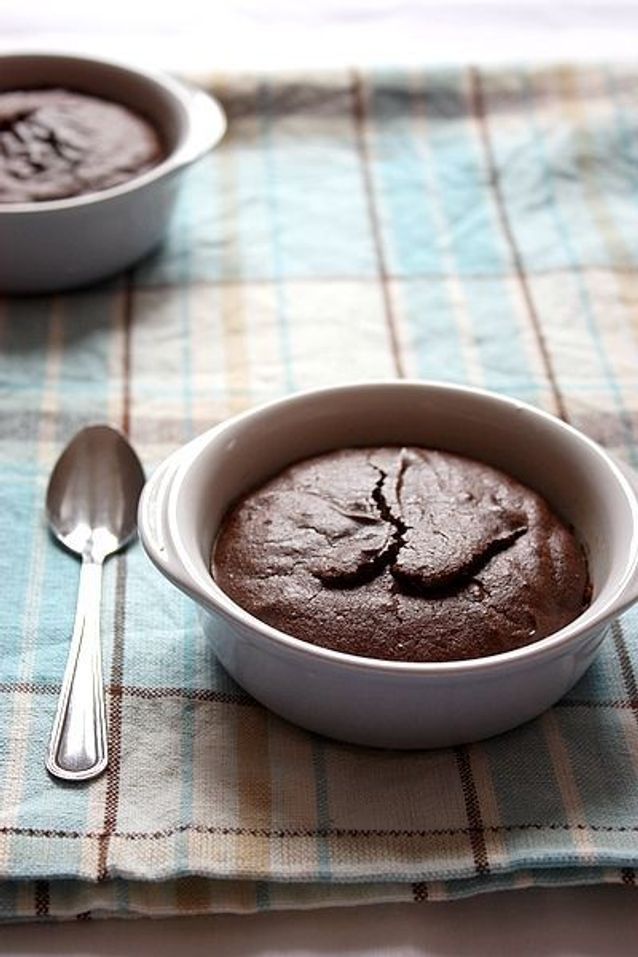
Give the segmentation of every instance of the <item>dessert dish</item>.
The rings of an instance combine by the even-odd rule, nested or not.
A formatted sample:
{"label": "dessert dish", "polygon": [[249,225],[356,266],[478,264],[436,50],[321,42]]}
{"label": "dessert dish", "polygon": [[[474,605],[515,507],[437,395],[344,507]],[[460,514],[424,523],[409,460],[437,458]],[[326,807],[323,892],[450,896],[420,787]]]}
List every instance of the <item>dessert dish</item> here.
{"label": "dessert dish", "polygon": [[586,558],[573,533],[538,494],[497,469],[464,456],[418,447],[377,447],[339,450],[316,456],[290,466],[236,504],[225,517],[210,560],[214,580],[231,599],[265,623],[302,640],[345,653],[387,660],[414,662],[466,660],[501,653],[538,641],[573,621],[588,605],[591,593]]}
{"label": "dessert dish", "polygon": [[[59,126],[55,126],[55,144],[30,133],[31,152],[14,139],[27,135],[23,127],[16,131],[15,109],[5,112],[2,149],[0,211],[0,291],[5,294],[40,294],[82,287],[125,270],[158,247],[166,234],[187,169],[220,141],[227,125],[222,107],[211,95],[171,77],[106,59],[53,53],[0,54],[0,90],[5,95],[73,92],[105,107],[122,109],[148,148],[131,155],[129,137],[115,148],[114,130],[120,130],[121,113],[116,124],[109,108],[109,122],[102,125],[87,155],[83,139],[79,150],[76,134],[62,145]],[[17,153],[19,176],[7,171],[8,156]],[[103,165],[97,164],[93,149],[108,146]]]}
{"label": "dessert dish", "polygon": [[[552,705],[578,681],[595,659],[615,618],[638,600],[638,487],[634,475],[587,436],[553,416],[518,399],[456,384],[420,380],[356,382],[288,395],[226,420],[172,452],[155,470],[141,496],[138,527],[142,544],[161,574],[196,603],[205,639],[226,671],[251,696],[283,718],[309,730],[344,741],[375,747],[410,748],[446,747],[479,740],[525,723]],[[300,639],[264,622],[236,602],[210,574],[211,550],[224,521],[242,497],[263,486],[292,464],[333,449],[403,447],[446,450],[488,464],[535,490],[577,534],[586,556],[592,597],[581,615],[547,637],[506,652],[461,660],[425,661],[389,660],[345,653]]]}

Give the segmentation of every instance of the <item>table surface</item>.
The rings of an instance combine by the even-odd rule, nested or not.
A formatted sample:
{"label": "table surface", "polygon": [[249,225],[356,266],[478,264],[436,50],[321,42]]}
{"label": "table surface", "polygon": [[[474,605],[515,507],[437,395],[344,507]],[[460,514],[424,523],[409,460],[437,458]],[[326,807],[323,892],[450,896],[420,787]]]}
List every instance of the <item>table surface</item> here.
{"label": "table surface", "polygon": [[[222,5],[183,0],[170,11],[144,0],[132,4],[114,0],[101,10],[74,0],[60,0],[54,7],[25,6],[21,0],[5,0],[2,6],[0,51],[46,49],[88,52],[132,60],[156,67],[202,73],[211,68],[229,70],[429,63],[618,59],[635,57],[635,37],[638,33],[638,0],[622,3],[547,2],[542,0],[500,2],[423,0],[412,5],[384,0],[308,0],[301,6],[290,0],[270,0],[267,9],[258,0],[228,0]],[[213,944],[215,955],[310,957],[335,954],[447,957],[451,955],[607,955],[635,954],[638,918],[634,889],[619,886],[503,892],[454,902],[417,905],[390,905],[307,912],[293,912],[160,920],[117,920],[3,927],[0,936],[0,955],[123,955],[147,953],[188,957]]]}
{"label": "table surface", "polygon": [[552,957],[556,955],[622,957],[635,954],[638,923],[635,890],[618,886],[553,890],[537,889],[501,893],[445,903],[386,905],[305,912],[277,912],[248,916],[227,915],[160,920],[110,920],[54,925],[4,927],[0,935],[0,955],[120,957],[151,953],[156,957],[201,955],[204,943],[216,957],[314,957],[346,954],[350,957],[483,957],[515,954],[520,957]]}

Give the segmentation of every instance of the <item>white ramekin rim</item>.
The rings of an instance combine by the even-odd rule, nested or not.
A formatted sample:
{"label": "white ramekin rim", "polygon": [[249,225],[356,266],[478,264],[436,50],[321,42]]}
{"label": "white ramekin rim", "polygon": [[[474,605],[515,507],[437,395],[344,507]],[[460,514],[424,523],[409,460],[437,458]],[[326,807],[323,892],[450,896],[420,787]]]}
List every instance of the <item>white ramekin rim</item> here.
{"label": "white ramekin rim", "polygon": [[[137,191],[190,165],[220,142],[227,129],[226,115],[218,100],[199,88],[193,87],[176,78],[158,71],[145,69],[117,59],[93,56],[86,56],[76,53],[35,51],[27,51],[0,53],[0,67],[5,60],[34,59],[56,61],[74,61],[100,67],[110,67],[153,83],[171,96],[186,118],[188,126],[183,137],[157,165],[114,186],[65,198],[32,202],[0,203],[0,217],[14,216],[21,217],[58,212],[99,205]],[[194,128],[191,108],[196,99],[200,104],[206,100],[213,126],[209,141],[200,149],[190,150],[191,140],[197,132]]]}
{"label": "white ramekin rim", "polygon": [[[578,430],[547,412],[519,400],[483,389],[434,380],[403,380],[371,380],[302,391],[258,405],[210,429],[173,454],[173,468],[162,504],[165,524],[170,542],[185,573],[185,579],[172,580],[190,594],[207,610],[217,612],[227,619],[284,650],[346,668],[378,673],[408,674],[435,677],[455,676],[466,673],[494,672],[534,663],[547,656],[557,656],[579,638],[585,638],[620,613],[619,600],[638,571],[638,497],[623,471],[602,447]],[[631,509],[634,521],[626,566],[611,594],[602,602],[596,599],[583,613],[559,631],[523,647],[485,657],[441,662],[402,662],[354,655],[312,644],[266,624],[234,602],[217,584],[207,571],[205,577],[182,539],[178,517],[178,505],[192,468],[211,442],[215,441],[227,431],[267,410],[273,412],[293,402],[302,402],[311,397],[327,396],[362,388],[411,389],[416,387],[485,398],[496,401],[512,410],[523,409],[585,446],[603,462],[611,478],[620,486]]]}

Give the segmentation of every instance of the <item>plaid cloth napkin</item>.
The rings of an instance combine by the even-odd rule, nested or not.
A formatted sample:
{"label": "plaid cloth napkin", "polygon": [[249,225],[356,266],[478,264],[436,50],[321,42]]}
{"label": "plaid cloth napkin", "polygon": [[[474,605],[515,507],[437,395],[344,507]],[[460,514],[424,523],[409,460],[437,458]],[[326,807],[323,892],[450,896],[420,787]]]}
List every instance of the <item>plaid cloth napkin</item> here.
{"label": "plaid cloth napkin", "polygon": [[66,786],[48,779],[43,762],[72,623],[79,567],[47,535],[43,512],[46,482],[55,458],[75,430],[91,421],[110,421],[128,432],[149,471],[177,445],[235,412],[294,389],[361,378],[434,377],[500,390],[554,411],[636,465],[638,315],[638,70],[600,67],[579,69],[311,75],[214,81],[231,119],[228,139],[190,175],[169,239],[160,253],[125,276],[86,291],[48,298],[6,300],[1,304],[0,553],[0,915],[5,919],[121,914],[173,914],[449,898],[502,887],[634,881],[638,858],[638,615],[630,613],[617,623],[598,661],[570,695],[538,720],[487,742],[435,752],[379,752],[329,741],[295,728],[257,705],[221,670],[198,631],[194,606],[153,570],[137,545],[107,563],[103,615],[111,760],[107,775],[85,786]]}

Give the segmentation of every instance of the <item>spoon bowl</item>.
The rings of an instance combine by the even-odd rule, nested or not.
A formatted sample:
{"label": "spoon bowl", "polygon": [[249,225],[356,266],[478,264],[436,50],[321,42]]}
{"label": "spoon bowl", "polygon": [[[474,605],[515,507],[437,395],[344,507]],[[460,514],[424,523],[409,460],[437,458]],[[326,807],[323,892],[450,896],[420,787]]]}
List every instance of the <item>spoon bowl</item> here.
{"label": "spoon bowl", "polygon": [[126,545],[136,535],[136,516],[137,502],[144,483],[144,474],[139,459],[123,435],[111,427],[104,425],[95,425],[83,429],[72,439],[59,458],[50,477],[46,499],[47,515],[52,532],[67,549],[81,556],[89,553],[95,561],[99,555],[103,560]]}
{"label": "spoon bowl", "polygon": [[54,722],[46,765],[51,775],[68,780],[84,780],[95,777],[104,770],[108,763],[105,708],[100,649],[100,605],[102,566],[105,559],[127,545],[135,537],[137,505],[145,481],[143,469],[135,452],[121,433],[109,426],[95,425],[82,429],[71,441],[58,460],[51,474],[46,497],[46,508],[51,531],[61,544],[82,559],[76,616],[69,654]]}

